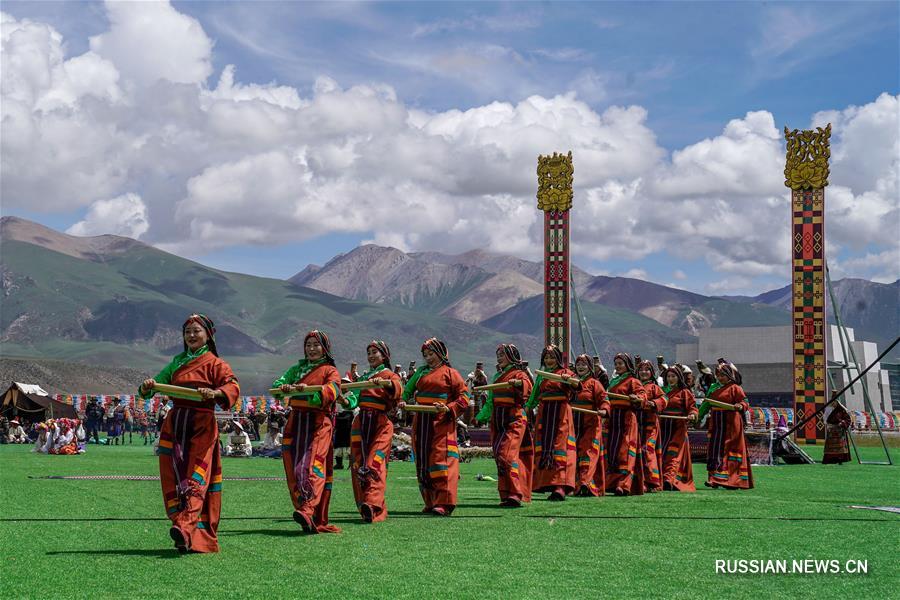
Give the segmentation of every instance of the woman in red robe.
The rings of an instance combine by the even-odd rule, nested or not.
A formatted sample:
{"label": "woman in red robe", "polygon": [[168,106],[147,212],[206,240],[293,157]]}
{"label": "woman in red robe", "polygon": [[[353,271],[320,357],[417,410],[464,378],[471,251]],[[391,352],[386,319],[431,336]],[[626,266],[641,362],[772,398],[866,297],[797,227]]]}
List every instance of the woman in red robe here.
{"label": "woman in red robe", "polygon": [[633,359],[626,353],[618,353],[614,360],[615,375],[610,381],[607,393],[627,396],[629,400],[618,399],[610,397],[610,413],[609,417],[606,450],[607,467],[606,490],[618,496],[635,495],[642,495],[644,490],[639,418],[643,404],[646,399],[646,393],[635,373]]}
{"label": "woman in red robe", "polygon": [[533,451],[530,440],[530,431],[524,405],[531,392],[532,381],[516,346],[512,344],[501,344],[496,352],[498,370],[491,382],[497,384],[503,383],[510,384],[508,388],[488,391],[487,400],[475,420],[490,423],[492,446],[498,474],[498,491],[501,499],[500,506],[512,508],[521,507],[523,502],[531,502],[531,472],[533,465]]}
{"label": "woman in red robe", "polygon": [[749,489],[754,487],[751,469],[744,436],[744,414],[749,408],[746,395],[740,385],[741,377],[736,367],[732,363],[722,362],[716,368],[715,374],[717,381],[713,383],[707,392],[707,398],[735,406],[737,409],[726,409],[712,406],[708,424],[708,455],[707,462],[708,478],[704,485],[715,488],[719,487],[731,489]]}
{"label": "woman in red robe", "polygon": [[597,496],[605,494],[605,476],[606,466],[602,438],[602,418],[607,416],[610,408],[603,386],[599,380],[593,377],[592,358],[585,354],[577,356],[575,363],[576,374],[583,384],[572,403],[572,407],[598,411],[600,416],[573,410],[573,418],[576,441],[577,466],[576,471],[576,496]]}
{"label": "woman in red robe", "polygon": [[[576,489],[576,440],[570,402],[581,389],[581,383],[573,384],[543,379],[539,374],[526,407],[532,409],[539,404],[536,420],[535,443],[535,457],[536,463],[532,486],[533,492],[549,492],[548,501],[562,501]],[[575,378],[575,374],[564,366],[562,353],[557,346],[551,344],[544,349],[541,356],[542,369],[564,377]]]}
{"label": "woman in red robe", "polygon": [[159,439],[159,469],[166,515],[172,522],[170,536],[179,552],[218,552],[217,530],[220,517],[222,478],[218,425],[215,416],[215,405],[229,411],[239,397],[240,391],[238,381],[228,364],[218,357],[214,336],[214,323],[204,315],[192,314],[182,325],[184,348],[156,377],[143,381],[139,389],[140,398],[152,398],[154,386],[159,383],[196,389],[203,398],[201,402],[172,398],[173,406],[163,422]]}
{"label": "woman in red robe", "polygon": [[661,474],[662,456],[661,446],[659,442],[659,420],[658,413],[666,408],[667,400],[663,391],[656,382],[655,368],[650,361],[644,360],[638,366],[638,375],[647,397],[642,406],[639,428],[641,436],[642,458],[644,484],[645,492],[651,493],[662,491],[663,487]]}
{"label": "woman in red robe", "polygon": [[388,415],[393,412],[402,394],[403,388],[400,376],[392,371],[390,351],[385,341],[371,341],[366,349],[369,368],[356,381],[391,381],[390,387],[366,389],[357,394],[347,393],[358,404],[359,412],[354,419],[351,428],[351,472],[354,494],[358,509],[364,522],[370,523],[384,521],[387,516],[385,497],[387,470],[390,457],[394,427]]}
{"label": "woman in red robe", "polygon": [[666,408],[660,414],[660,445],[663,459],[662,468],[663,489],[669,491],[696,492],[693,477],[690,446],[688,432],[688,423],[696,421],[698,412],[693,394],[690,390],[686,377],[690,372],[689,368],[676,364],[665,371],[663,375],[666,384],[663,389],[668,399]]}
{"label": "woman in red robe", "polygon": [[401,409],[410,403],[436,406],[437,413],[416,412],[413,419],[412,441],[420,490],[425,506],[422,512],[440,516],[450,516],[456,506],[459,475],[459,450],[456,437],[456,421],[468,407],[469,396],[465,381],[450,364],[446,344],[435,338],[430,338],[422,345],[422,354],[426,364],[415,371],[410,377],[405,387]]}
{"label": "woman in red robe", "polygon": [[[304,357],[273,382],[272,387],[292,396],[289,402],[291,409],[283,434],[282,445],[282,456],[289,490],[294,509],[293,517],[306,534],[336,533],[341,530],[327,522],[333,478],[333,437],[336,402],[341,396],[339,371],[335,368],[328,336],[323,332],[314,329],[304,337]],[[307,386],[321,386],[320,390],[309,392],[305,391]]]}
{"label": "woman in red robe", "polygon": [[852,422],[851,416],[840,402],[835,399],[834,392],[832,396],[834,406],[826,419],[826,436],[822,464],[840,464],[851,460],[849,444],[849,432]]}

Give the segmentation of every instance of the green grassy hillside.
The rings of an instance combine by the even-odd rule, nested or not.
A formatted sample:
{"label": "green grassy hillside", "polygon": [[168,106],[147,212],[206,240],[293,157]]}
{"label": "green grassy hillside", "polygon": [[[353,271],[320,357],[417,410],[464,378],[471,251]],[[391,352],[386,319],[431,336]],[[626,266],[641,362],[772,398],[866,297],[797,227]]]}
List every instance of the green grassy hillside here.
{"label": "green grassy hillside", "polygon": [[[492,357],[497,344],[510,337],[479,326],[396,307],[348,300],[278,280],[218,271],[144,245],[91,261],[62,254],[28,243],[4,239],[1,247],[4,297],[1,319],[4,356],[29,356],[136,367],[153,371],[180,349],[180,325],[189,312],[205,312],[217,323],[217,341],[221,352],[237,369],[247,393],[256,393],[302,354],[302,339],[307,330],[317,327],[330,333],[336,357],[342,369],[352,360],[364,363],[364,347],[372,338],[386,339],[393,349],[395,363],[418,359],[421,341],[435,334],[447,340],[454,364],[466,370],[477,360]],[[516,340],[532,353],[537,351],[536,341],[521,337]]]}
{"label": "green grassy hillside", "polygon": [[[695,337],[663,325],[654,320],[634,312],[589,302],[582,302],[582,308],[604,364],[611,364],[615,352],[626,351],[649,357],[661,354],[674,358],[675,344],[693,341]],[[523,301],[504,312],[483,322],[485,326],[510,334],[530,334],[543,340],[543,296],[538,296]],[[577,354],[581,352],[581,335],[575,319],[574,306],[572,312],[572,345]],[[589,338],[586,343],[588,354],[594,354]]]}

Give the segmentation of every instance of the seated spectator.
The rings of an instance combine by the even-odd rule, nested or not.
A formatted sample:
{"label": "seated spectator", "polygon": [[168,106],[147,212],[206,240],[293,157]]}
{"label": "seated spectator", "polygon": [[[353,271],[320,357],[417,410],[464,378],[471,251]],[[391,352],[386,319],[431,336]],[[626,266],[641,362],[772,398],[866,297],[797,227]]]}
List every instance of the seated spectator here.
{"label": "seated spectator", "polygon": [[42,422],[35,425],[35,429],[38,434],[33,447],[32,452],[43,453],[47,453],[49,431],[48,430],[47,424]]}
{"label": "seated spectator", "polygon": [[23,444],[28,442],[28,440],[24,430],[16,419],[9,422],[9,428],[7,438],[8,443],[13,444]]}
{"label": "seated spectator", "polygon": [[247,457],[252,455],[252,446],[248,435],[239,421],[236,419],[231,422],[231,433],[229,437],[229,442],[225,447],[224,452],[225,456],[238,457]]}

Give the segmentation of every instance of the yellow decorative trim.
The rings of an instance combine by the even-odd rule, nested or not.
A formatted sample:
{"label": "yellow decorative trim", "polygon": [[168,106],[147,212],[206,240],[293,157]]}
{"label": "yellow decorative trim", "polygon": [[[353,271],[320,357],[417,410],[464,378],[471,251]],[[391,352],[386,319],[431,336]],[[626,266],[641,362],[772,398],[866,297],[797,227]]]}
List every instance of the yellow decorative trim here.
{"label": "yellow decorative trim", "polygon": [[785,185],[793,190],[814,189],[821,189],[828,185],[830,149],[831,124],[829,123],[824,129],[820,127],[815,130],[797,130],[789,131],[787,127],[784,128],[785,138],[787,142],[785,174]]}
{"label": "yellow decorative trim", "polygon": [[539,210],[548,211],[566,211],[572,208],[573,194],[573,171],[572,153],[570,150],[567,155],[559,154],[554,152],[552,156],[539,155],[537,168],[538,184],[537,198]]}

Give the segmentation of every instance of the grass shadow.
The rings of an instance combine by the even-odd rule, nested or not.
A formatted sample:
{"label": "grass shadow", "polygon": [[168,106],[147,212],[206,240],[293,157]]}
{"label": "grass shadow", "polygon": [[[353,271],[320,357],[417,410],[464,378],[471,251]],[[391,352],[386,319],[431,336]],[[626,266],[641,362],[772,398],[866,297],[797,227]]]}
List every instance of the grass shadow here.
{"label": "grass shadow", "polygon": [[220,530],[217,532],[218,536],[262,535],[274,537],[301,537],[305,535],[299,527],[295,525],[294,528],[284,529],[251,529],[229,530]]}
{"label": "grass shadow", "polygon": [[154,557],[162,559],[175,559],[181,556],[175,548],[167,548],[165,549],[115,549],[51,551],[45,553],[49,556],[81,555],[98,556],[133,556]]}

